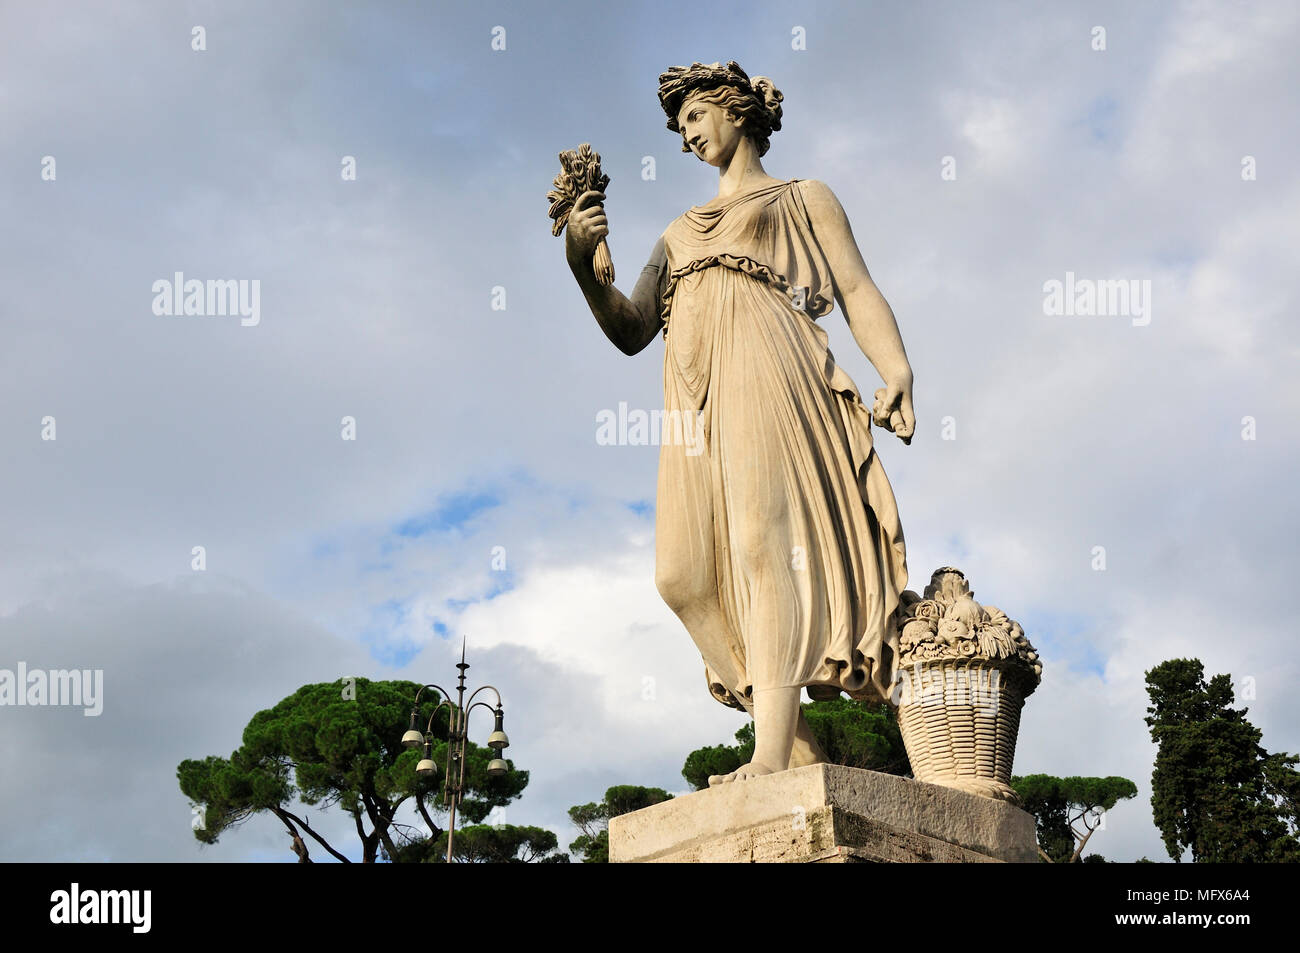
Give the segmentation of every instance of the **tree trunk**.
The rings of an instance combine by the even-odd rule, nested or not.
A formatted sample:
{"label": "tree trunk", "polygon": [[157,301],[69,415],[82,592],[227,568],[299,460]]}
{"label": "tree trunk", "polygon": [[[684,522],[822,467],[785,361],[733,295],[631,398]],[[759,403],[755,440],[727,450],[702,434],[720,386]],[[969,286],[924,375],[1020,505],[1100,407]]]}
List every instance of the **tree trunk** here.
{"label": "tree trunk", "polygon": [[308,850],[293,822],[292,816],[289,812],[277,807],[273,807],[272,811],[284,824],[291,838],[291,848],[297,857],[299,863],[311,863]]}
{"label": "tree trunk", "polygon": [[415,797],[418,811],[430,830],[431,838],[435,841],[444,831],[436,825],[427,811],[422,794],[417,794]]}
{"label": "tree trunk", "polygon": [[[367,792],[362,793],[362,802],[373,825],[372,836],[377,836],[381,841],[391,860],[397,856],[397,850],[389,835],[388,830],[393,818],[383,814],[378,802]],[[388,802],[379,799],[386,807]]]}
{"label": "tree trunk", "polygon": [[350,859],[336,850],[303,819],[298,817],[287,810],[281,809],[285,815],[300,826],[333,856],[341,862],[350,863]]}

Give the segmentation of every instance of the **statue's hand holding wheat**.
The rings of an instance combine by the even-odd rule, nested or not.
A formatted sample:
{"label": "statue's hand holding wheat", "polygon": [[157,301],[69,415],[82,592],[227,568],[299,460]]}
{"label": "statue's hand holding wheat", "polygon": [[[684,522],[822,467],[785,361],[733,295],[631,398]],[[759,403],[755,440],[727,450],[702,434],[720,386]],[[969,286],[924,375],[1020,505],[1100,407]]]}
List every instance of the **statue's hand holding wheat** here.
{"label": "statue's hand holding wheat", "polygon": [[609,232],[607,219],[602,205],[610,178],[601,171],[599,153],[593,153],[589,144],[584,143],[576,150],[569,150],[558,154],[563,169],[556,177],[547,198],[551,204],[548,213],[553,220],[552,234],[557,236],[567,227],[566,249],[572,260],[591,260],[596,279],[603,285],[612,285],[614,278],[614,268],[605,237]]}

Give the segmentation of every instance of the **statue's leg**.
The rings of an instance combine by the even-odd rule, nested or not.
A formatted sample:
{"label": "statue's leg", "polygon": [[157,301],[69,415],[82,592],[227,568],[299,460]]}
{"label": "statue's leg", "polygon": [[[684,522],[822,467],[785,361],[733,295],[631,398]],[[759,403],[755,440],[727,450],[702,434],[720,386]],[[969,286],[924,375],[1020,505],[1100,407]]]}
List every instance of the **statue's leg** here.
{"label": "statue's leg", "polygon": [[[788,766],[792,768],[830,762],[829,758],[820,745],[812,731],[804,715],[801,707],[797,718],[795,734]],[[752,718],[754,714],[753,700],[742,696],[738,699]]]}
{"label": "statue's leg", "polygon": [[796,737],[796,730],[801,717],[799,706],[800,688],[754,688],[752,702],[755,727],[756,746],[752,760],[728,775],[711,776],[709,782],[711,786],[779,772],[788,769]]}
{"label": "statue's leg", "polygon": [[754,706],[756,747],[752,765],[756,768],[768,768],[767,773],[785,770],[789,767],[789,763],[796,735],[796,730],[801,713],[799,707],[800,687],[763,689],[756,687],[754,691]]}
{"label": "statue's leg", "polygon": [[[789,736],[788,754],[782,767],[763,770],[769,763],[763,759],[770,758],[778,764],[783,760],[756,745],[753,760],[730,774],[710,776],[709,782],[711,786],[786,769],[827,762],[828,758],[814,736],[799,706],[799,689],[778,689],[774,691],[792,693],[793,701],[756,690],[754,698],[739,697],[740,701],[755,720],[757,738],[770,739],[771,748],[779,748]],[[792,732],[787,723],[791,704],[794,712]],[[763,728],[759,727],[759,717],[763,718]]]}
{"label": "statue's leg", "polygon": [[[656,519],[656,586],[666,605],[677,615],[698,649],[708,671],[730,692],[738,694],[745,681],[745,659],[740,641],[723,608],[718,588],[716,524],[726,516],[714,512],[712,463],[706,454],[696,454],[668,439],[661,446]],[[671,376],[666,381],[666,404],[671,410],[678,405]]]}
{"label": "statue's leg", "polygon": [[793,744],[788,766],[792,768],[828,762],[829,759],[813,734],[801,709],[798,715]]}

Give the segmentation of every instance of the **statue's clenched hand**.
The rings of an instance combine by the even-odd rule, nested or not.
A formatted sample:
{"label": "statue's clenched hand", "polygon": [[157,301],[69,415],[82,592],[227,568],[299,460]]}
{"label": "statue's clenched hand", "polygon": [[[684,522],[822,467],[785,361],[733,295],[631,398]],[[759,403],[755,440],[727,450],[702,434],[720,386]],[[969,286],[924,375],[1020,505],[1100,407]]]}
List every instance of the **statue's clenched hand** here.
{"label": "statue's clenched hand", "polygon": [[875,424],[892,432],[909,445],[915,429],[915,418],[912,400],[912,381],[904,379],[897,379],[886,382],[886,387],[877,390],[872,411]]}
{"label": "statue's clenched hand", "polygon": [[577,199],[569,216],[566,228],[566,253],[571,261],[590,261],[600,240],[609,234],[609,230],[606,215],[602,204],[606,193],[598,191],[586,191]]}

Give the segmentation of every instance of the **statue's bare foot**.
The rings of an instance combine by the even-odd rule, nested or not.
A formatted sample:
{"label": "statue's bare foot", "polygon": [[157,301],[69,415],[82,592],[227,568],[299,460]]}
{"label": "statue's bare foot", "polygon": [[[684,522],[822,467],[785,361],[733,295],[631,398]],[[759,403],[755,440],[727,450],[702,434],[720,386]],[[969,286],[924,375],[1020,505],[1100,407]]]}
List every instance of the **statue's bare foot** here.
{"label": "statue's bare foot", "polygon": [[762,764],[752,761],[741,766],[735,771],[725,775],[713,775],[708,778],[710,787],[735,781],[739,781],[774,773],[772,769]]}

